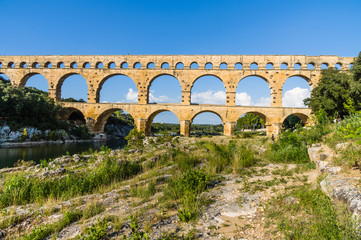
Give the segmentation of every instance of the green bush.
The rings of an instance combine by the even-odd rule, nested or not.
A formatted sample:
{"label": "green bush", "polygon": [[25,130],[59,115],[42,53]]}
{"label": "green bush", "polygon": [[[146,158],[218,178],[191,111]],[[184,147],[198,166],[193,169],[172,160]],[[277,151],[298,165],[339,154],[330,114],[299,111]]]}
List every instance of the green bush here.
{"label": "green bush", "polygon": [[107,223],[104,221],[100,221],[98,218],[97,223],[96,223],[86,229],[86,234],[84,235],[80,234],[77,238],[77,239],[86,240],[100,240],[105,238],[106,234]]}
{"label": "green bush", "polygon": [[125,141],[126,139],[128,143],[126,148],[129,149],[139,148],[143,148],[144,147],[143,142],[145,135],[143,131],[139,132],[136,128],[133,128],[125,138]]}

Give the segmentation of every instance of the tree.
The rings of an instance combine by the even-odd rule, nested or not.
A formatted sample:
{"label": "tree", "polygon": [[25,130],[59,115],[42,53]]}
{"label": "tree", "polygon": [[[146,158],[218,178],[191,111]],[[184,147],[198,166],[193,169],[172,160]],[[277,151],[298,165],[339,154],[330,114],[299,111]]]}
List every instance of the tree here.
{"label": "tree", "polygon": [[321,110],[325,111],[328,117],[332,118],[338,116],[342,117],[349,114],[348,110],[346,109],[344,104],[350,97],[351,81],[351,77],[349,73],[341,72],[332,68],[322,70],[322,75],[317,87],[314,88],[311,93],[311,97],[304,100],[305,105],[310,107],[313,113],[316,113]]}
{"label": "tree", "polygon": [[259,116],[253,113],[246,113],[246,114],[237,120],[237,124],[236,128],[238,129],[242,129],[244,128],[248,129],[253,128],[257,129],[262,127],[265,123],[263,119]]}

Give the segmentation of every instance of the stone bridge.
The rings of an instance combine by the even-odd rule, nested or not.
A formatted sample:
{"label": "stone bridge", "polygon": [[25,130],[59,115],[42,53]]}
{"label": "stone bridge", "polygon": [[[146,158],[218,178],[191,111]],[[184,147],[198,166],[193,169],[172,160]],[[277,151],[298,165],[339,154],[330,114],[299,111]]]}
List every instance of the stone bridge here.
{"label": "stone bridge", "polygon": [[[49,87],[49,95],[57,101],[61,100],[61,88],[64,81],[69,76],[79,74],[86,79],[88,87],[88,96],[87,103],[71,103],[59,102],[65,107],[72,111],[78,110],[83,113],[89,129],[94,132],[102,132],[107,118],[114,112],[120,109],[125,110],[133,116],[138,129],[149,133],[153,118],[162,111],[171,111],[177,116],[181,127],[181,134],[188,136],[191,123],[195,116],[203,112],[212,112],[218,115],[223,121],[225,135],[232,135],[237,119],[244,114],[250,112],[257,114],[265,120],[268,134],[272,133],[277,134],[285,118],[292,114],[298,116],[306,125],[311,112],[308,108],[290,108],[282,107],[282,87],[286,80],[293,76],[299,76],[306,80],[311,88],[317,84],[321,75],[321,68],[335,67],[341,71],[348,70],[355,59],[354,57],[323,56],[285,55],[125,55],[105,56],[101,55],[59,56],[53,56],[0,56],[0,73],[6,74],[10,78],[13,85],[23,87],[29,78],[37,74],[41,74],[47,79]],[[248,76],[258,76],[265,80],[269,86],[271,93],[271,107],[258,107],[236,106],[235,101],[237,84]],[[117,75],[125,75],[129,77],[135,82],[138,92],[138,104],[99,103],[99,97],[102,86],[107,79]],[[191,104],[191,92],[194,82],[202,76],[215,76],[223,82],[226,92],[226,105]],[[182,100],[180,104],[149,104],[149,90],[153,80],[162,75],[169,75],[178,79],[182,90]]]}

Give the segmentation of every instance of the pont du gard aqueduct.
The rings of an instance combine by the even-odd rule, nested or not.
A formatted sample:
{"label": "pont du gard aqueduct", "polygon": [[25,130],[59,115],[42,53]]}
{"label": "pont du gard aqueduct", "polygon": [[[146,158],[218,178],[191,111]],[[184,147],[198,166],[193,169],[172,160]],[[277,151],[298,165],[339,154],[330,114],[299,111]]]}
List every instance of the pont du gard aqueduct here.
{"label": "pont du gard aqueduct", "polygon": [[[328,67],[335,67],[341,70],[347,70],[354,61],[355,57],[323,56],[286,55],[120,55],[110,56],[96,55],[62,56],[53,55],[49,56],[0,56],[0,74],[5,74],[10,78],[13,85],[24,87],[28,79],[37,74],[41,74],[47,79],[49,86],[49,95],[61,104],[65,108],[69,110],[69,115],[74,111],[78,110],[84,115],[88,129],[94,133],[102,133],[107,119],[113,112],[121,109],[132,115],[138,130],[142,130],[149,134],[152,121],[157,114],[164,111],[171,111],[178,117],[181,135],[190,136],[190,126],[194,117],[203,112],[212,112],[216,114],[222,119],[224,126],[224,135],[229,136],[233,134],[237,119],[244,114],[251,112],[261,116],[265,121],[267,129],[267,134],[278,134],[285,118],[292,114],[297,116],[307,125],[311,110],[307,108],[300,108],[282,107],[282,88],[285,80],[293,76],[299,76],[306,80],[311,88],[317,85],[321,74],[321,65]],[[267,82],[271,91],[271,107],[236,106],[235,101],[237,84],[247,76],[259,76]],[[138,93],[138,103],[99,103],[99,97],[102,86],[107,79],[116,75],[125,75],[133,79],[137,87]],[[199,77],[211,75],[220,79],[224,84],[226,91],[226,105],[191,104],[191,94],[192,86]],[[182,91],[182,98],[181,103],[149,104],[149,90],[153,80],[162,75],[171,75],[179,80]],[[86,103],[78,102],[61,102],[61,90],[64,79],[75,74],[81,75],[86,79],[88,87],[88,98]]]}

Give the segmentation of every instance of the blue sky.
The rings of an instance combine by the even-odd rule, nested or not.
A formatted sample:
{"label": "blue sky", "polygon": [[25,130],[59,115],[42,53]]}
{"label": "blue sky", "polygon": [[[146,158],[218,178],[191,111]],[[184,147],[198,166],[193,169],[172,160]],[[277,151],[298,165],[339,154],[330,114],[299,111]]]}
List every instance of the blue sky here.
{"label": "blue sky", "polygon": [[[331,1],[242,1],[140,1],[81,1],[54,1],[0,0],[0,10],[2,22],[0,44],[0,55],[69,55],[86,54],[105,55],[128,54],[294,54],[356,56],[361,49],[361,1]],[[237,100],[240,105],[268,105],[269,89],[263,80],[251,78],[241,82],[237,89]],[[136,91],[135,84],[126,77],[116,77],[108,80],[104,85],[101,95],[101,101],[115,102],[120,101],[133,101]],[[197,81],[192,92],[193,102],[222,103],[224,87],[218,79],[211,77],[206,77]],[[180,102],[180,89],[178,81],[170,77],[162,77],[154,82],[151,88],[151,100],[155,102]],[[304,80],[295,78],[287,81],[284,87],[284,102],[298,105],[309,92],[309,88]],[[83,77],[71,77],[64,82],[62,97],[86,98],[86,85]],[[27,85],[46,90],[47,86],[46,81],[40,76],[35,76],[29,80]],[[220,123],[218,116],[204,114],[196,118],[194,122],[205,123]],[[177,120],[172,114],[162,113],[156,117],[155,121],[165,121],[176,122]]]}

